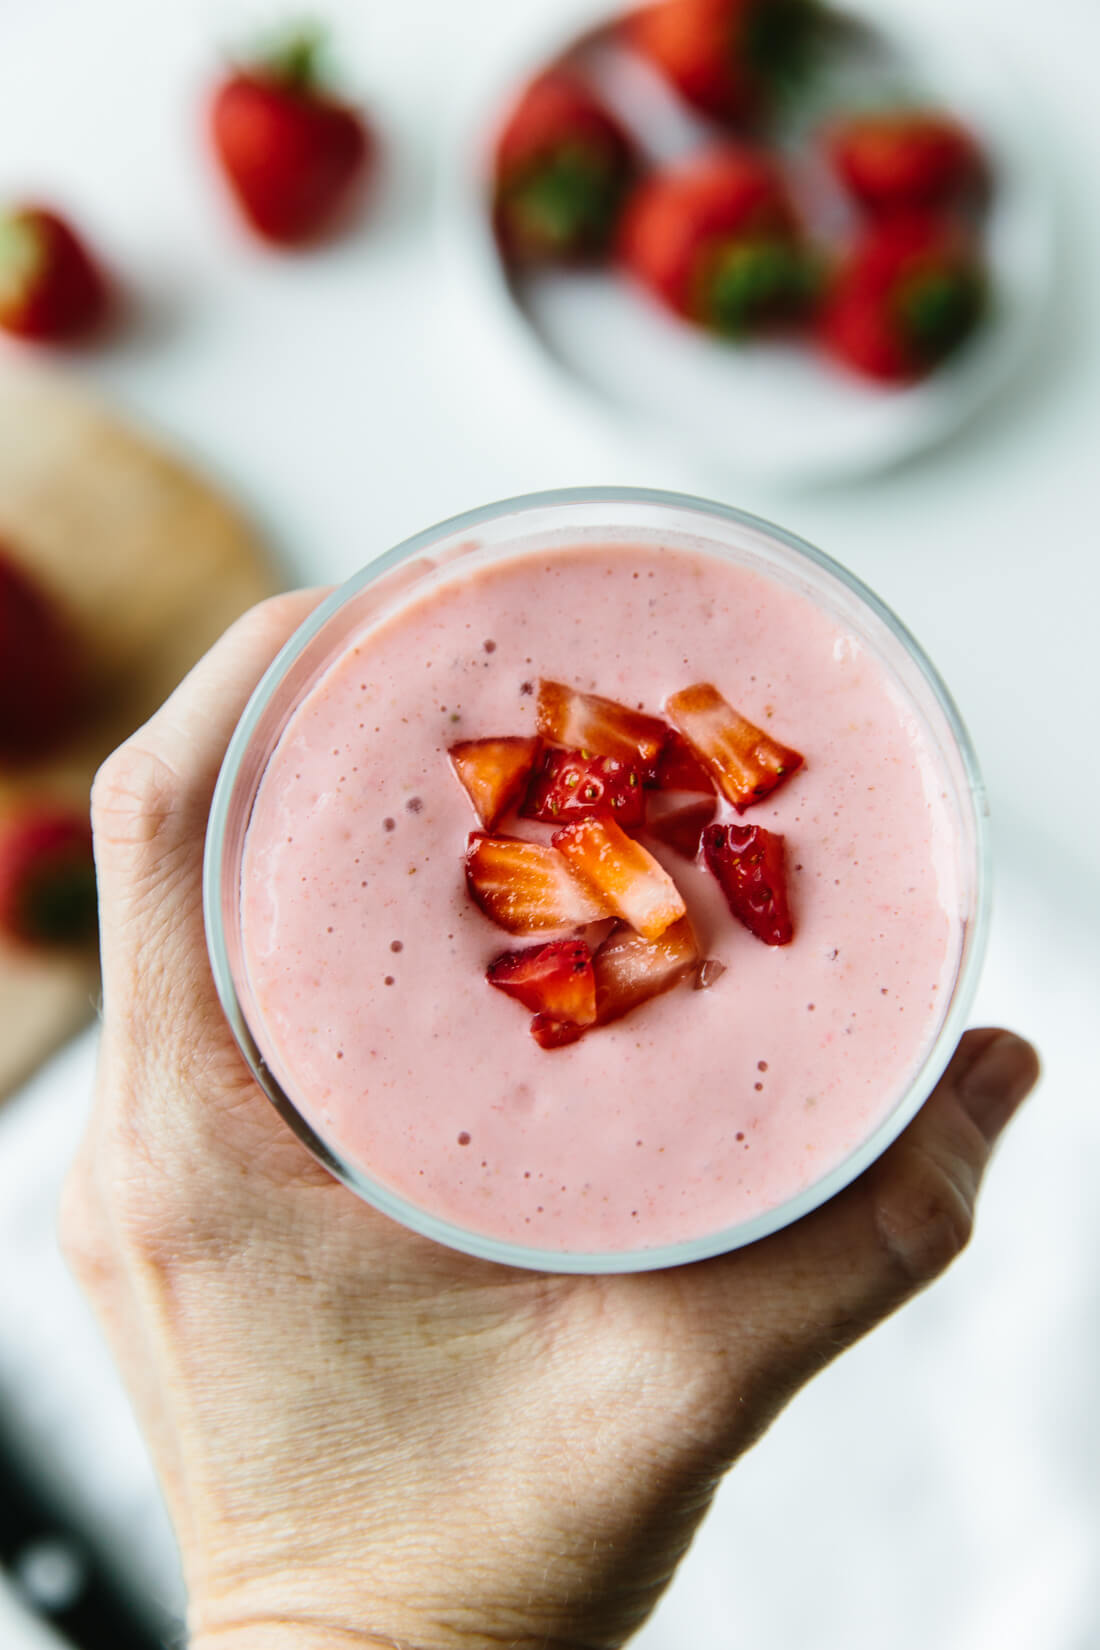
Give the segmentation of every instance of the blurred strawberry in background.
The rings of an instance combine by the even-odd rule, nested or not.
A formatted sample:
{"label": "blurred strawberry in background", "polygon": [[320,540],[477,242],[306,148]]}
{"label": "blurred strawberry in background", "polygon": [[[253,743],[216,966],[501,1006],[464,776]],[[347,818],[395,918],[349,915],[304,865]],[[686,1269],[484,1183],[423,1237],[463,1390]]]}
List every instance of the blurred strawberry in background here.
{"label": "blurred strawberry in background", "polygon": [[14,765],[46,755],[72,730],[80,709],[81,686],[73,641],[49,597],[15,562],[0,543],[0,765]]}
{"label": "blurred strawberry in background", "polygon": [[596,257],[607,249],[628,187],[636,170],[635,146],[616,119],[581,78],[566,68],[555,66],[525,88],[497,139],[494,184],[494,221],[498,242],[507,259],[525,262],[552,261],[575,262]]}
{"label": "blurred strawberry in background", "polygon": [[679,316],[729,337],[744,338],[806,313],[815,289],[815,264],[808,252],[779,166],[770,154],[747,146],[729,145],[647,178],[637,189],[626,211],[619,240],[624,267],[657,299]]}
{"label": "blurred strawberry in background", "polygon": [[97,934],[97,898],[91,827],[87,815],[49,802],[27,801],[0,818],[0,937],[9,942],[38,949],[74,948],[92,944]]}
{"label": "blurred strawberry in background", "polygon": [[85,339],[101,325],[110,306],[106,279],[77,232],[62,216],[44,206],[22,205],[0,215],[0,327],[26,340],[66,343]]}
{"label": "blurred strawberry in background", "polygon": [[897,110],[853,116],[836,121],[826,136],[826,147],[833,169],[851,196],[870,212],[880,215],[901,211],[942,209],[979,199],[986,179],[986,162],[973,134],[955,118],[939,112]]}
{"label": "blurred strawberry in background", "polygon": [[947,360],[969,339],[983,317],[987,304],[987,279],[980,254],[971,238],[959,227],[928,216],[914,215],[874,226],[838,270],[823,310],[822,337],[832,356],[861,374],[890,384],[917,381]]}
{"label": "blurred strawberry in background", "polygon": [[356,188],[366,176],[374,148],[374,138],[362,111],[337,99],[322,80],[320,61],[324,40],[319,29],[299,29],[270,51],[234,71],[215,88],[209,111],[211,136],[219,163],[245,219],[264,240],[282,246],[297,246],[316,240],[334,227]]}
{"label": "blurred strawberry in background", "polygon": [[660,0],[629,15],[623,22],[623,35],[692,106],[710,117],[734,125],[747,125],[765,119],[785,90],[801,78],[812,55],[822,14],[815,0]]}

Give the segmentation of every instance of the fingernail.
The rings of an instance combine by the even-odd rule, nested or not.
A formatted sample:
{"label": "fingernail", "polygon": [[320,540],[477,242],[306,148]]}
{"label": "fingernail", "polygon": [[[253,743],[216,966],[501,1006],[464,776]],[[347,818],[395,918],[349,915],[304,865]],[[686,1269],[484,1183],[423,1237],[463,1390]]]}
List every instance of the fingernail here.
{"label": "fingernail", "polygon": [[992,1041],[959,1083],[958,1094],[966,1110],[990,1144],[996,1139],[1034,1084],[1038,1075],[1038,1059],[1030,1044],[1011,1033],[1003,1032]]}

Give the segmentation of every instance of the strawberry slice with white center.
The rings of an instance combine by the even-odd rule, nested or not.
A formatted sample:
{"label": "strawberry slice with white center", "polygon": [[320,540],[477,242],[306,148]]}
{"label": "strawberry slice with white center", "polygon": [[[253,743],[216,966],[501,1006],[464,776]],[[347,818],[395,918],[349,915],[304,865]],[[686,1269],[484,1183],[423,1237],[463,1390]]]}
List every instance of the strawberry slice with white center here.
{"label": "strawberry slice with white center", "polygon": [[759,939],[771,946],[787,945],[793,937],[793,925],[787,897],[783,836],[757,826],[711,825],[703,832],[703,849],[706,862],[721,886],[733,915]]}
{"label": "strawberry slice with white center", "polygon": [[484,829],[490,832],[507,811],[520,800],[538,756],[541,745],[539,738],[501,737],[460,742],[450,747],[448,753],[457,776],[467,793]]}
{"label": "strawberry slice with white center", "polygon": [[803,757],[796,751],[779,743],[729,705],[713,685],[700,682],[670,697],[664,709],[709,771],[720,791],[740,813],[768,795],[803,764]]}
{"label": "strawberry slice with white center", "polygon": [[631,709],[614,700],[583,692],[553,680],[543,679],[538,683],[537,730],[551,743],[587,753],[616,758],[640,769],[645,784],[656,782],[658,757],[668,737],[669,729],[662,720]]}
{"label": "strawberry slice with white center", "polygon": [[699,852],[703,829],[713,821],[717,808],[717,800],[713,795],[708,799],[691,803],[659,813],[649,819],[646,828],[649,834],[670,847],[685,858],[694,862]]}
{"label": "strawberry slice with white center", "polygon": [[548,750],[536,767],[521,812],[524,817],[561,824],[600,813],[611,815],[625,829],[638,828],[645,820],[646,796],[639,768],[616,757],[589,755],[582,751]]}
{"label": "strawberry slice with white center", "polygon": [[553,842],[577,877],[592,888],[608,909],[649,940],[656,940],[670,925],[685,915],[686,906],[673,880],[649,852],[630,837],[610,818],[596,816],[569,824],[554,835]]}
{"label": "strawberry slice with white center", "polygon": [[699,960],[698,946],[686,915],[671,926],[655,941],[646,940],[631,928],[623,927],[614,931],[595,954],[592,964],[595,976],[597,1022],[601,1025],[620,1018],[642,1003],[671,989],[694,972]]}
{"label": "strawberry slice with white center", "polygon": [[520,934],[575,928],[616,913],[594,889],[574,876],[565,857],[554,848],[510,837],[474,832],[469,835],[466,859],[466,880],[471,896],[489,919],[508,932]]}
{"label": "strawberry slice with white center", "polygon": [[583,940],[574,939],[552,942],[502,954],[491,963],[486,974],[487,981],[497,989],[515,998],[536,1015],[582,1027],[592,1024],[596,1017],[596,993],[591,951]]}

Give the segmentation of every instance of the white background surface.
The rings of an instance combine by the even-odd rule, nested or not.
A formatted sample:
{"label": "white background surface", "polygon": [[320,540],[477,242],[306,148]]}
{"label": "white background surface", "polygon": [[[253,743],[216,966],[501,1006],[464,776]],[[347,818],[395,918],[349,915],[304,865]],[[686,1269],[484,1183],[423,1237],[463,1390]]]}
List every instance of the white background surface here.
{"label": "white background surface", "polygon": [[[337,580],[408,532],[487,499],[534,488],[591,482],[666,485],[720,497],[781,521],[850,565],[902,614],[953,686],[983,759],[994,813],[997,891],[990,960],[976,1016],[1029,1031],[1045,1056],[1045,1084],[1000,1151],[972,1248],[942,1284],[819,1379],[729,1480],[666,1601],[636,1642],[649,1650],[1093,1650],[1100,1641],[1100,1112],[1094,1046],[1100,990],[1100,762],[1097,758],[1100,462],[1100,213],[1100,6],[1090,0],[968,0],[967,29],[1013,55],[1029,91],[1018,113],[1046,150],[1058,191],[1061,281],[1039,348],[1010,394],[937,453],[865,483],[781,494],[613,427],[507,347],[463,288],[433,203],[465,74],[555,14],[554,0],[329,1],[316,8],[338,20],[349,83],[368,99],[390,144],[384,180],[359,231],[311,258],[274,259],[246,241],[223,206],[196,139],[197,103],[219,43],[237,38],[239,19],[280,8],[199,0],[0,0],[0,191],[38,192],[72,208],[131,283],[136,319],[129,335],[75,370],[228,483],[269,533],[294,579]],[[61,1055],[0,1117],[0,1392],[38,1454],[161,1597],[175,1587],[171,1547],[133,1426],[93,1329],[52,1248],[53,1203],[87,1106],[96,1044],[92,1033]],[[7,1650],[39,1649],[0,1592],[0,1639]],[[922,0],[880,0],[878,14],[920,17]]]}

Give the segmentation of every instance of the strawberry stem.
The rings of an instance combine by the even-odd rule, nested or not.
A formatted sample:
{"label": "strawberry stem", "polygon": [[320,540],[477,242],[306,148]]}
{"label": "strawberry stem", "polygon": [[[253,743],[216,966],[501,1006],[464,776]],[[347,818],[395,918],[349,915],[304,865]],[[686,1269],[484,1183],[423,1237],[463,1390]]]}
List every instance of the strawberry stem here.
{"label": "strawberry stem", "polygon": [[922,363],[934,364],[943,360],[965,341],[981,318],[985,301],[984,283],[977,271],[944,269],[921,274],[908,283],[899,295],[898,304],[907,340]]}
{"label": "strawberry stem", "polygon": [[265,76],[290,89],[306,93],[315,89],[321,81],[320,59],[326,44],[326,30],[317,22],[302,22],[279,36],[269,49],[260,56],[259,63]]}

